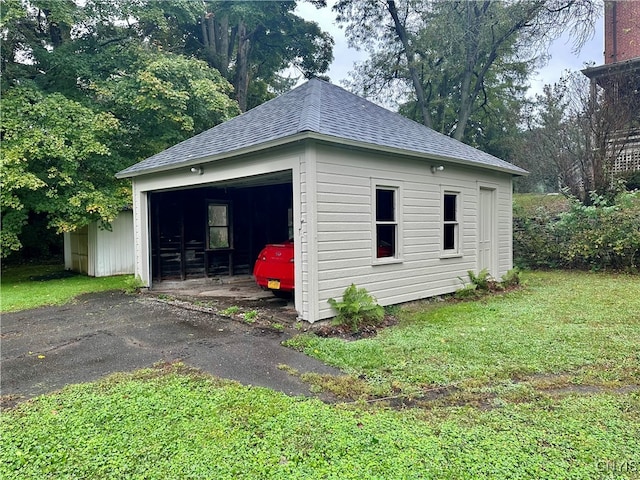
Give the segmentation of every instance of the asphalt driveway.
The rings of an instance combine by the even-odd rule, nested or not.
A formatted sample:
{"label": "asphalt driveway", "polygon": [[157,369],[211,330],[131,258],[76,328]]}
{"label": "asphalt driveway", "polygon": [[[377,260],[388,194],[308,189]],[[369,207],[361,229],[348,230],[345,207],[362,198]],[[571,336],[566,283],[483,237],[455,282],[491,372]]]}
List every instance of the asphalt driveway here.
{"label": "asphalt driveway", "polygon": [[146,296],[130,296],[117,292],[82,295],[74,303],[58,307],[47,307],[2,315],[0,389],[5,405],[59,389],[68,384],[93,381],[111,373],[148,367],[158,362],[180,361],[219,377],[233,379],[245,384],[268,387],[291,395],[310,395],[308,385],[277,367],[281,363],[302,372],[340,374],[339,370],[327,366],[316,360],[280,345],[285,335],[247,325],[209,313],[193,311],[167,304]]}

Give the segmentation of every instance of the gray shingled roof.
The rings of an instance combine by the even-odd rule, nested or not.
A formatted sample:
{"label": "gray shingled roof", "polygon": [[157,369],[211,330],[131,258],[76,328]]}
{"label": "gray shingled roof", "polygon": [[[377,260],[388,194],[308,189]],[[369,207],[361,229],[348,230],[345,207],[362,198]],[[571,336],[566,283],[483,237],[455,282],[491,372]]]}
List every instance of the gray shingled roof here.
{"label": "gray shingled roof", "polygon": [[169,148],[118,173],[117,177],[122,178],[194,164],[199,160],[208,160],[225,157],[244,150],[297,140],[304,133],[342,143],[346,142],[372,148],[385,148],[422,156],[481,166],[516,174],[526,174],[525,170],[435,131],[381,107],[330,83],[317,79],[312,80],[241,115]]}

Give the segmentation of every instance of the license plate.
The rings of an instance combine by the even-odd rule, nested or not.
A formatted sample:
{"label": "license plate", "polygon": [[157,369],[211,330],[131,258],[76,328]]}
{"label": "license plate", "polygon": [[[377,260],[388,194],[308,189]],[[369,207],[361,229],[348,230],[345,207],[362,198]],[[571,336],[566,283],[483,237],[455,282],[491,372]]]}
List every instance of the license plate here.
{"label": "license plate", "polygon": [[270,289],[280,289],[280,281],[278,280],[268,280],[267,287]]}

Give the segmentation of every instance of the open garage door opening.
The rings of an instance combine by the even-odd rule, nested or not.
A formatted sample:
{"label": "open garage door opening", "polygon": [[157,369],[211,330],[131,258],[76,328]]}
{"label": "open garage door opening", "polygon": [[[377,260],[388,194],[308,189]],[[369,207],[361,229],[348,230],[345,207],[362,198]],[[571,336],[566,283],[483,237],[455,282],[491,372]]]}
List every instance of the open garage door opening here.
{"label": "open garage door opening", "polygon": [[292,172],[289,170],[217,183],[197,188],[152,192],[149,201],[151,224],[151,255],[153,281],[184,280],[192,278],[219,277],[252,274],[255,259],[266,244],[284,242],[293,237],[292,188]]}

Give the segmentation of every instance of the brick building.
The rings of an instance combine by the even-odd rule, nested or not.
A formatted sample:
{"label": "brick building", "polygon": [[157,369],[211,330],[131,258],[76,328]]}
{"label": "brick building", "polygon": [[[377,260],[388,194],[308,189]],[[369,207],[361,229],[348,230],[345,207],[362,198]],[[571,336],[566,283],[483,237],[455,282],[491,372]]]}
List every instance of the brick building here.
{"label": "brick building", "polygon": [[640,58],[640,1],[627,0],[623,1],[605,1],[605,64],[612,64]]}
{"label": "brick building", "polygon": [[611,166],[611,173],[618,175],[640,170],[640,1],[630,0],[606,0],[604,14],[605,38],[604,65],[588,68],[582,71],[591,80],[592,90],[592,98],[596,98],[599,90],[604,92],[604,101],[615,111],[616,134],[609,137],[610,149],[616,157]]}

